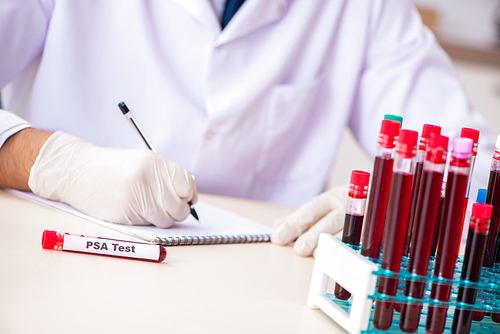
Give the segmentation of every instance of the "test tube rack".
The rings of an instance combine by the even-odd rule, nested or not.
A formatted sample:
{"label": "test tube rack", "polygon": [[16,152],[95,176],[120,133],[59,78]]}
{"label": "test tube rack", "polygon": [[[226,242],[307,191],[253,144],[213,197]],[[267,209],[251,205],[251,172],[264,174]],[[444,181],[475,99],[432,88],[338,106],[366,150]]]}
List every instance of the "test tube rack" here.
{"label": "test tube rack", "polygon": [[[393,301],[397,303],[413,303],[423,305],[419,328],[416,333],[426,333],[425,326],[428,305],[448,307],[448,317],[445,332],[450,332],[451,324],[455,308],[469,309],[493,313],[500,313],[500,271],[499,267],[482,269],[480,282],[476,283],[460,280],[461,266],[463,260],[460,256],[457,261],[454,279],[449,281],[444,281],[431,277],[434,263],[433,258],[429,264],[429,272],[427,277],[419,277],[409,274],[406,270],[408,260],[404,258],[401,272],[397,274],[381,269],[379,263],[373,262],[359,253],[359,247],[353,247],[328,234],[320,234],[307,302],[307,306],[312,309],[320,309],[333,320],[349,333],[403,333],[399,328],[399,313],[395,311],[391,328],[386,331],[377,330],[372,323],[374,301],[378,300]],[[376,293],[377,280],[379,276],[398,278],[399,284],[398,292],[395,298]],[[403,296],[403,288],[406,281],[412,279],[427,282],[426,292],[423,299],[419,300]],[[452,296],[447,304],[429,299],[430,288],[433,283],[451,284],[452,288]],[[471,333],[487,333],[500,334],[500,324],[492,321],[490,317],[485,317],[481,322],[472,321]],[[469,287],[478,289],[476,302],[473,306],[456,301],[456,294],[459,287]],[[335,281],[351,293],[351,298],[347,301],[339,300],[331,293],[327,293],[330,281]]]}

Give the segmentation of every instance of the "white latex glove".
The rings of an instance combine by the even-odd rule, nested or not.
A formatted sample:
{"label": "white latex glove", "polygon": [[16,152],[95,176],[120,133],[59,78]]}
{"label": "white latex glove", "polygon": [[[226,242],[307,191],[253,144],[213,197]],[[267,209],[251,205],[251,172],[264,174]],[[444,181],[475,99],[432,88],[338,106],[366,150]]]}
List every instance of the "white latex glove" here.
{"label": "white latex glove", "polygon": [[294,250],[297,255],[304,256],[311,256],[315,250],[321,233],[327,233],[334,234],[340,231],[343,227],[345,216],[345,210],[348,191],[348,185],[343,186],[338,186],[317,196],[290,215],[280,219],[275,222],[275,229],[271,237],[271,241],[276,244],[285,245],[295,240]]}
{"label": "white latex glove", "polygon": [[98,147],[64,132],[54,132],[43,146],[30,172],[28,184],[33,193],[48,199],[64,202],[89,215],[111,222],[130,225],[153,225],[164,228],[172,226],[175,221],[183,221],[190,213],[189,200],[194,204],[197,200],[197,194],[192,174],[176,164],[149,150],[109,148]]}

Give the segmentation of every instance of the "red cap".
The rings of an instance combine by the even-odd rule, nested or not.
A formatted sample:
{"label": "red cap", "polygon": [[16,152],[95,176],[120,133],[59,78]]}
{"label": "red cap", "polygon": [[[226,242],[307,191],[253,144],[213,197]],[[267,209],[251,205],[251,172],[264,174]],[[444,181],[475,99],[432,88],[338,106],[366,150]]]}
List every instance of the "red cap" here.
{"label": "red cap", "polygon": [[431,134],[435,134],[440,135],[441,133],[441,127],[436,125],[426,124],[425,125],[424,123],[421,137],[423,138],[430,139],[431,135]]}
{"label": "red cap", "polygon": [[487,220],[491,218],[493,206],[489,204],[477,203],[478,202],[474,203],[473,204],[472,212],[471,216],[473,216],[477,218]]}
{"label": "red cap", "polygon": [[42,237],[42,248],[45,249],[54,249],[54,248],[56,244],[57,236],[57,232],[54,231],[44,230]]}
{"label": "red cap", "polygon": [[359,186],[363,187],[368,186],[369,183],[370,173],[369,173],[365,171],[357,170],[353,170],[351,174],[351,176],[350,183]]}
{"label": "red cap", "polygon": [[397,143],[397,147],[396,152],[404,158],[412,158],[415,156],[416,146],[418,138],[418,132],[412,130],[402,129],[400,131]]}
{"label": "red cap", "polygon": [[437,134],[431,133],[426,155],[426,160],[435,163],[446,163],[446,158],[449,139],[448,137]]}
{"label": "red cap", "polygon": [[434,125],[429,124],[425,124],[424,123],[422,132],[418,149],[422,151],[425,151],[428,145],[430,138],[431,134],[437,134],[439,135],[441,131],[441,127]]}
{"label": "red cap", "polygon": [[465,127],[461,129],[461,133],[460,137],[467,138],[469,138],[473,140],[473,143],[472,156],[476,156],[477,154],[477,147],[480,131],[476,130],[477,129],[467,128]]}
{"label": "red cap", "polygon": [[442,148],[445,150],[447,150],[449,141],[449,138],[445,136],[438,134],[431,133],[429,143],[429,148]]}
{"label": "red cap", "polygon": [[391,120],[383,120],[382,123],[380,132],[379,137],[379,145],[385,148],[395,148],[395,138],[399,135],[400,127],[400,122],[395,121]]}
{"label": "red cap", "polygon": [[349,188],[349,196],[356,198],[366,198],[367,194],[368,187],[370,175],[370,173],[364,171],[356,170],[352,170]]}

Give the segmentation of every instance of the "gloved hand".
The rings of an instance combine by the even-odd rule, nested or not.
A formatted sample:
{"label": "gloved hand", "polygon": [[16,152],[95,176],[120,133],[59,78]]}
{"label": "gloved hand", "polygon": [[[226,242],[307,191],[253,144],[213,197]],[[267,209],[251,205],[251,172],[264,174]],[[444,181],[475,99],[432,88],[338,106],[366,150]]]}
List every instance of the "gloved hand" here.
{"label": "gloved hand", "polygon": [[279,245],[285,245],[295,240],[294,250],[297,255],[304,256],[311,256],[315,250],[321,233],[327,233],[334,234],[340,231],[343,227],[345,216],[345,210],[348,192],[348,185],[335,187],[317,196],[290,215],[280,219],[275,222],[275,229],[271,237],[272,242]]}
{"label": "gloved hand", "polygon": [[194,204],[197,200],[197,194],[192,174],[176,164],[149,150],[109,148],[98,147],[64,132],[56,132],[50,136],[41,149],[30,172],[28,184],[33,193],[48,199],[64,202],[85,213],[100,219],[115,223],[133,225],[153,225],[164,228],[172,226],[175,221],[183,221],[190,213],[189,200]]}

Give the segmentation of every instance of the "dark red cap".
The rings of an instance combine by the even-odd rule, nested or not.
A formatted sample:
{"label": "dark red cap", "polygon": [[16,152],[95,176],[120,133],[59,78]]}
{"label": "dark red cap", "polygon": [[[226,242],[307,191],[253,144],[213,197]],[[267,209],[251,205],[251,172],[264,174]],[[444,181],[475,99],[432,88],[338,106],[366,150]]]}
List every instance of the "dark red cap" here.
{"label": "dark red cap", "polygon": [[476,156],[477,154],[477,147],[480,131],[476,130],[477,129],[467,128],[465,127],[461,129],[461,133],[460,137],[467,138],[469,138],[473,140],[473,143],[472,156]]}
{"label": "dark red cap", "polygon": [[493,206],[489,204],[477,203],[478,202],[474,203],[473,204],[472,212],[471,216],[473,216],[477,218],[486,220],[491,218]]}
{"label": "dark red cap", "polygon": [[54,249],[57,239],[57,232],[54,231],[44,230],[42,237],[42,248],[45,249]]}
{"label": "dark red cap", "polygon": [[394,148],[395,146],[395,142],[394,144],[395,138],[399,135],[400,127],[400,123],[396,121],[390,120],[383,120],[382,123],[379,138],[379,145],[385,148]]}
{"label": "dark red cap", "polygon": [[416,146],[418,138],[418,132],[412,130],[402,129],[399,134],[396,151],[400,155],[404,158],[414,158],[416,151]]}

